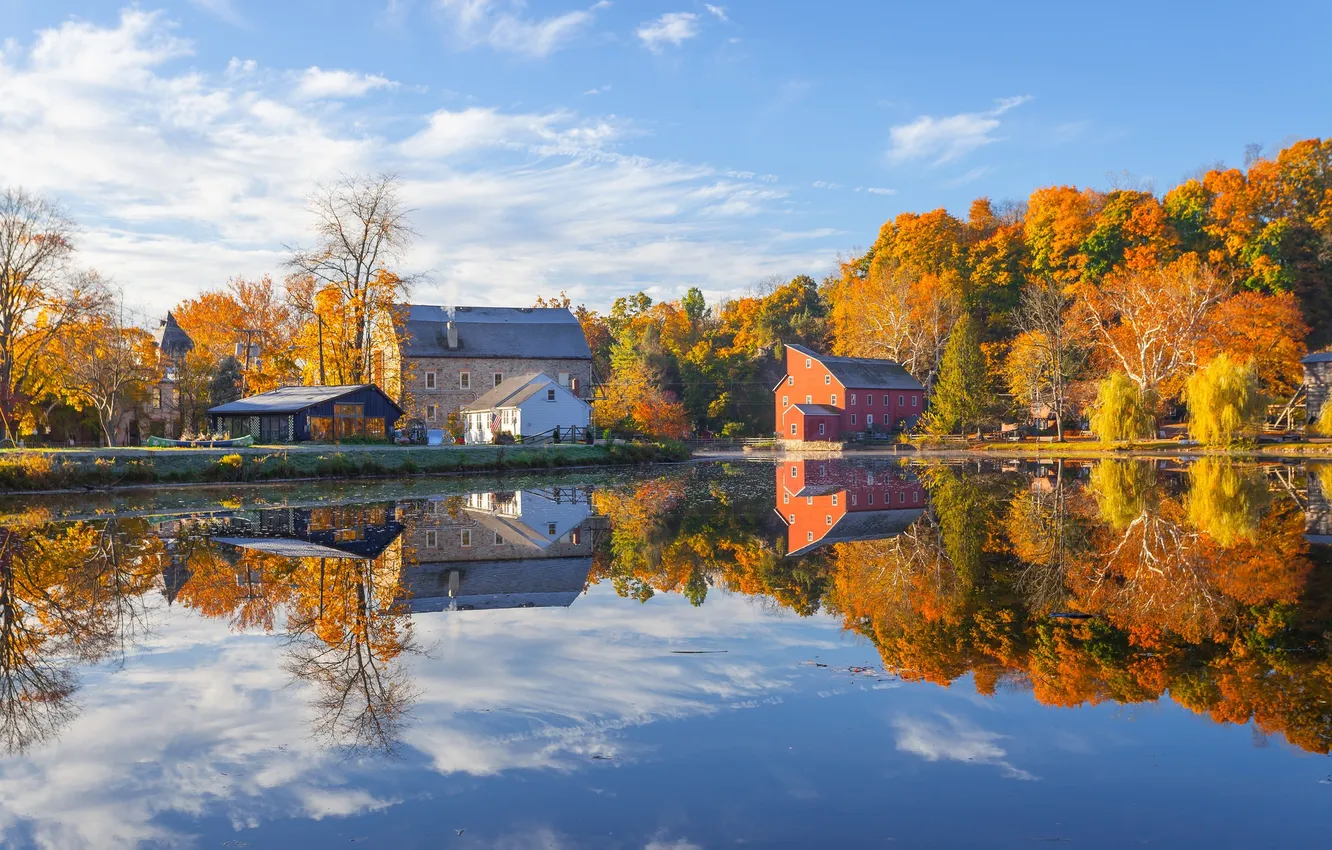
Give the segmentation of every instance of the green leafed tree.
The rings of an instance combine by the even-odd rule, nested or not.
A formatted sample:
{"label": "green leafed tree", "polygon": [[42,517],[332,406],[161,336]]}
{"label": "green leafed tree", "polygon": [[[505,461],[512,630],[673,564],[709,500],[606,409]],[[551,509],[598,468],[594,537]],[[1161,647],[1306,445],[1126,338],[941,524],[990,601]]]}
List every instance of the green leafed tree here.
{"label": "green leafed tree", "polygon": [[985,356],[981,349],[977,324],[972,316],[965,314],[955,324],[943,353],[939,376],[930,400],[930,409],[925,422],[931,433],[941,434],[964,432],[980,422],[991,402],[988,371]]}

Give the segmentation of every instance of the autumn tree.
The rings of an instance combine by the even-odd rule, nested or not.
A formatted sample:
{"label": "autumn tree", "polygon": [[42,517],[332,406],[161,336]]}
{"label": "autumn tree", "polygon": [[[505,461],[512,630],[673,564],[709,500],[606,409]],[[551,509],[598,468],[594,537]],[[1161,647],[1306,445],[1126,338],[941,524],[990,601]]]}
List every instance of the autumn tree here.
{"label": "autumn tree", "polygon": [[1048,277],[1029,282],[1022,290],[1019,307],[1015,312],[1015,326],[1021,333],[1022,349],[1014,348],[1029,353],[1027,363],[1035,367],[1033,375],[1037,398],[1044,393],[1056,420],[1057,439],[1063,441],[1063,422],[1069,411],[1068,387],[1071,381],[1076,378],[1084,361],[1081,336],[1071,315],[1074,299],[1067,288]]}
{"label": "autumn tree", "polygon": [[408,220],[409,212],[400,199],[401,183],[395,175],[387,174],[375,176],[345,176],[317,187],[309,202],[314,222],[315,244],[308,248],[292,248],[287,265],[296,276],[313,280],[312,293],[331,286],[341,296],[342,308],[350,324],[338,345],[347,347],[348,383],[367,382],[372,372],[372,340],[375,322],[391,321],[391,310],[404,299],[416,277],[396,269],[416,235]]}
{"label": "autumn tree", "polygon": [[[266,392],[279,386],[299,382],[300,376],[296,360],[298,353],[294,347],[298,330],[298,320],[283,291],[266,275],[257,280],[233,278],[220,288],[207,290],[193,298],[182,301],[171,312],[194,343],[193,355],[201,366],[206,363],[216,370],[227,357],[236,357],[248,393]],[[243,352],[237,358],[237,346],[253,346],[253,352]]]}
{"label": "autumn tree", "polygon": [[1213,314],[1227,294],[1227,287],[1209,267],[1191,254],[1149,271],[1116,272],[1099,285],[1084,284],[1079,289],[1084,318],[1104,364],[1122,371],[1142,392],[1163,399],[1175,395],[1197,360],[1198,352],[1213,323]]}
{"label": "autumn tree", "polygon": [[0,191],[0,421],[5,439],[13,439],[20,421],[41,388],[35,385],[41,373],[41,362],[59,335],[99,301],[98,280],[77,272],[73,266],[75,225],[61,206],[50,200],[14,187]]}
{"label": "autumn tree", "polygon": [[118,428],[123,412],[145,399],[148,384],[157,376],[157,353],[151,335],[129,321],[122,293],[115,292],[99,299],[98,306],[65,327],[53,347],[59,363],[54,368],[53,383],[61,397],[77,409],[91,408],[95,413],[108,447],[116,445]]}
{"label": "autumn tree", "polygon": [[1206,445],[1227,445],[1234,442],[1246,428],[1253,426],[1261,417],[1266,403],[1257,388],[1257,378],[1251,365],[1236,362],[1223,352],[1189,377],[1184,392],[1189,415],[1188,428],[1192,438]]}

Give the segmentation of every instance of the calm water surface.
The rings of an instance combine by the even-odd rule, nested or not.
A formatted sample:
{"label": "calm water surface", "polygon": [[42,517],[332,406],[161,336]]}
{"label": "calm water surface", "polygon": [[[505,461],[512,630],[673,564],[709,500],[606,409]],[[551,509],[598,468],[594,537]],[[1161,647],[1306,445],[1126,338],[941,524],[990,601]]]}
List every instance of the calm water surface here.
{"label": "calm water surface", "polygon": [[1332,522],[1320,468],[1207,461],[950,465],[866,459],[694,465],[646,474],[487,483],[427,481],[337,489],[214,489],[93,501],[0,502],[0,844],[6,847],[718,848],[723,847],[1325,847],[1332,824]]}

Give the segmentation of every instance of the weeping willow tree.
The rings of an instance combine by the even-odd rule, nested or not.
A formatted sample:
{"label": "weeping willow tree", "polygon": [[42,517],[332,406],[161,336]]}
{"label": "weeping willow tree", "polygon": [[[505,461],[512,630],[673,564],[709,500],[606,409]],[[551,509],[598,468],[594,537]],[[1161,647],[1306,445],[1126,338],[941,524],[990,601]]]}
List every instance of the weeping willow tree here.
{"label": "weeping willow tree", "polygon": [[1265,401],[1258,390],[1257,377],[1251,365],[1237,363],[1225,354],[1220,354],[1191,376],[1186,384],[1185,397],[1189,415],[1188,428],[1192,438],[1205,445],[1228,445],[1234,443],[1245,429],[1256,423],[1263,411]]}
{"label": "weeping willow tree", "polygon": [[1150,438],[1155,431],[1154,400],[1149,391],[1142,390],[1125,374],[1116,372],[1100,382],[1097,399],[1090,417],[1090,428],[1100,439],[1113,442]]}

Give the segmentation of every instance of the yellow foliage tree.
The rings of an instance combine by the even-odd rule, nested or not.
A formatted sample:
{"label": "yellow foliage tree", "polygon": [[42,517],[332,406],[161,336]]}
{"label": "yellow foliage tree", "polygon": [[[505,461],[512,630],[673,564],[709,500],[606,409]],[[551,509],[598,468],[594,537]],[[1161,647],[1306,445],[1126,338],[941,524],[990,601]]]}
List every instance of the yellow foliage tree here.
{"label": "yellow foliage tree", "polygon": [[1101,440],[1120,441],[1149,438],[1154,430],[1155,421],[1153,412],[1154,404],[1150,394],[1141,389],[1125,373],[1115,372],[1099,383],[1097,399],[1090,420],[1091,429]]}
{"label": "yellow foliage tree", "polygon": [[1257,379],[1251,364],[1237,364],[1226,354],[1221,354],[1191,376],[1187,382],[1185,394],[1189,413],[1188,425],[1190,434],[1195,440],[1207,445],[1228,445],[1236,440],[1244,428],[1251,426],[1262,413],[1264,401],[1257,389]]}

